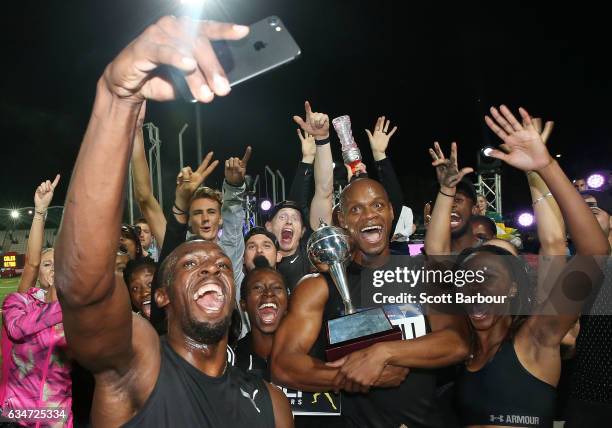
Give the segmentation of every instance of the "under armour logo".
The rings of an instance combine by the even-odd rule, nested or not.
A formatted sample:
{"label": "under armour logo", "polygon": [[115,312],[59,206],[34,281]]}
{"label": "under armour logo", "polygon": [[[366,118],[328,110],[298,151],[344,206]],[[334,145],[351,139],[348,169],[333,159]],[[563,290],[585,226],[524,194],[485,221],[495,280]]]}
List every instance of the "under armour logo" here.
{"label": "under armour logo", "polygon": [[495,421],[502,422],[503,424],[504,420],[504,416],[503,415],[499,415],[499,417],[497,417],[494,415],[490,415],[490,422],[497,422]]}
{"label": "under armour logo", "polygon": [[254,391],[252,396],[241,388],[240,389],[241,394],[251,402],[258,413],[261,413],[255,402],[255,398],[258,392],[258,389],[254,390]]}

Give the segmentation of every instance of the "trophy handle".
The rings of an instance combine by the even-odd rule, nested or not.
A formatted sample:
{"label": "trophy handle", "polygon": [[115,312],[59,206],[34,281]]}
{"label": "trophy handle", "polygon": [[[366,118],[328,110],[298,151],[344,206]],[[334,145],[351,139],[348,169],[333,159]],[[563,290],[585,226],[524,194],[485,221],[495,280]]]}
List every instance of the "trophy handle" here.
{"label": "trophy handle", "polygon": [[347,277],[344,267],[343,263],[339,262],[334,262],[329,266],[330,274],[335,285],[341,297],[344,304],[345,310],[345,315],[354,314],[356,310],[352,303],[351,298],[349,291]]}

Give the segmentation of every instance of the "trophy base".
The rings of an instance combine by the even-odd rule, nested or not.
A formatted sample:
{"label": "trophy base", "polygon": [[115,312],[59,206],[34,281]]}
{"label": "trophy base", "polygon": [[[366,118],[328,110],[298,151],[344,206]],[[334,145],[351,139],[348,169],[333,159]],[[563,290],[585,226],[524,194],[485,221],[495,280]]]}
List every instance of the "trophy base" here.
{"label": "trophy base", "polygon": [[381,308],[376,308],[360,312],[327,321],[327,332],[328,344],[325,351],[327,361],[333,361],[358,350],[367,348],[375,343],[387,341],[402,340],[402,332],[398,326],[393,326],[384,312]]}

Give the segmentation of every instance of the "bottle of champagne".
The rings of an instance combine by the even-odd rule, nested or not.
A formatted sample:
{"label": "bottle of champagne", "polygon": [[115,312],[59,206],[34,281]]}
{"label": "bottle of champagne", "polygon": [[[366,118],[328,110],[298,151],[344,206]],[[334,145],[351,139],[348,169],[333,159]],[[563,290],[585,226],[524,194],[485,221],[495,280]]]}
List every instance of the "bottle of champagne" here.
{"label": "bottle of champagne", "polygon": [[333,119],[332,123],[341,143],[342,147],[341,150],[344,163],[348,165],[354,174],[358,165],[362,162],[362,157],[359,149],[353,137],[352,133],[350,117],[347,114]]}

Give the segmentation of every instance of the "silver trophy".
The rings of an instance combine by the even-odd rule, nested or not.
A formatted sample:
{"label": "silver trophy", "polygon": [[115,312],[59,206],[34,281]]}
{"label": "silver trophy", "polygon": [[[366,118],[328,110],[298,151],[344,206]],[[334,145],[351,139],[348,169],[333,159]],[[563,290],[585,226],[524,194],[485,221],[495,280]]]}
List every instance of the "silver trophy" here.
{"label": "silver trophy", "polygon": [[402,334],[400,328],[392,325],[382,307],[377,307],[357,312],[351,300],[345,266],[350,258],[350,244],[349,237],[344,229],[337,227],[329,226],[320,219],[320,226],[310,237],[307,244],[308,257],[315,267],[321,264],[329,266],[329,273],[340,295],[344,305],[345,311],[344,315],[334,319],[328,319],[326,323],[327,341],[325,352],[327,361],[334,361],[360,349],[366,348],[377,342],[396,340],[402,340]]}
{"label": "silver trophy", "polygon": [[352,133],[350,117],[346,115],[335,118],[331,121],[342,145],[342,155],[344,163],[350,166],[354,171],[354,167],[361,162],[362,159],[360,151],[353,137]]}
{"label": "silver trophy", "polygon": [[346,315],[355,313],[355,309],[352,303],[349,291],[345,266],[350,257],[350,247],[349,238],[344,229],[337,227],[328,225],[322,220],[320,220],[320,227],[310,237],[307,243],[307,252],[310,260],[313,265],[324,264],[329,266],[329,273],[343,301]]}

